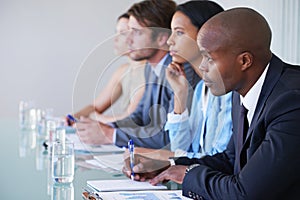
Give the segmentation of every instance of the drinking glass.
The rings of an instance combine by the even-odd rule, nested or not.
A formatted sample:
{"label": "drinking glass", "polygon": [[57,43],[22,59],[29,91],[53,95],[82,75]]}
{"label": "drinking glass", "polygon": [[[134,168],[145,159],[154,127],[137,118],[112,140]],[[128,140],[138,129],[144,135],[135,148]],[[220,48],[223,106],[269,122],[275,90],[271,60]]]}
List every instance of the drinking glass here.
{"label": "drinking glass", "polygon": [[54,182],[59,183],[70,183],[73,181],[74,177],[75,158],[74,151],[74,145],[72,142],[68,141],[55,141],[52,145],[52,174],[52,178]]}
{"label": "drinking glass", "polygon": [[21,129],[35,129],[35,125],[36,117],[35,108],[34,110],[35,103],[32,101],[20,101],[19,104],[19,124]]}

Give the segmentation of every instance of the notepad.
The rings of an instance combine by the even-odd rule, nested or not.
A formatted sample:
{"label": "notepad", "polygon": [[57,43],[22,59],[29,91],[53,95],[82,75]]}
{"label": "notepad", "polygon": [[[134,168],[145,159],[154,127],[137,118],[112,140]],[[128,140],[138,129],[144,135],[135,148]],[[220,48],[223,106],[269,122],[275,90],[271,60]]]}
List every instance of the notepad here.
{"label": "notepad", "polygon": [[88,180],[87,183],[88,186],[99,192],[116,191],[129,191],[148,190],[162,190],[167,189],[167,187],[163,185],[158,185],[154,186],[152,185],[148,182],[144,182],[134,181],[130,179],[124,179],[122,180]]}

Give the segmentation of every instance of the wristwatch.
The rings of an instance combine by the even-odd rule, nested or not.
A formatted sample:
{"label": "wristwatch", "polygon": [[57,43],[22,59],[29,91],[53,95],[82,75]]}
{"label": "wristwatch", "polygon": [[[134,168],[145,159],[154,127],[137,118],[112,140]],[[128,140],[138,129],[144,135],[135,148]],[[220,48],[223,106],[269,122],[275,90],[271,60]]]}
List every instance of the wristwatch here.
{"label": "wristwatch", "polygon": [[186,168],[186,170],[185,174],[186,174],[191,170],[196,167],[200,166],[200,164],[193,164],[189,166]]}

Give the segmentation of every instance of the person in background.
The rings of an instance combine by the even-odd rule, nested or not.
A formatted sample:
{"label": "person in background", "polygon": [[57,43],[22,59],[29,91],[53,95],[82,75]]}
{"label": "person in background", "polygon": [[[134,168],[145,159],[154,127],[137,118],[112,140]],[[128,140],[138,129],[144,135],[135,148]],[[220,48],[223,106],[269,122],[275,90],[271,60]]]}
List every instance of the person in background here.
{"label": "person in background", "polygon": [[186,156],[199,158],[205,155],[212,155],[216,153],[221,152],[226,148],[232,133],[231,106],[232,93],[217,97],[211,94],[210,90],[206,86],[202,80],[197,85],[194,92],[190,116],[188,116],[188,111],[186,103],[188,96],[187,92],[188,90],[185,77],[185,73],[182,69],[182,65],[188,61],[197,74],[202,78],[202,74],[198,67],[200,65],[202,58],[196,41],[198,32],[201,27],[209,18],[218,13],[223,11],[223,8],[214,2],[210,1],[190,1],[178,6],[172,20],[171,25],[172,33],[168,40],[169,49],[173,61],[166,70],[166,77],[174,92],[174,110],[168,114],[168,120],[165,127],[169,132],[171,151],[163,149],[159,150],[143,148],[135,148],[135,153],[142,154],[149,157],[157,159],[166,160],[170,157]]}
{"label": "person in background", "polygon": [[[95,100],[93,104],[88,105],[79,111],[74,114],[74,117],[79,118],[82,116],[85,117],[89,117],[103,123],[107,123],[121,119],[129,115],[134,111],[138,104],[143,94],[145,86],[144,70],[145,60],[135,61],[129,58],[127,63],[120,66],[114,73],[108,83],[104,88],[99,94]],[[119,56],[123,56],[124,55],[128,57],[128,48],[126,42],[126,38],[129,30],[128,27],[129,15],[126,13],[118,17],[116,28],[116,32],[117,34],[114,39],[114,46],[115,54]],[[122,102],[120,104],[118,114],[112,116],[103,114],[110,107],[121,97]],[[70,121],[69,124],[73,124]]]}
{"label": "person in background", "polygon": [[[171,57],[168,53],[168,48],[167,41],[170,34],[170,23],[176,7],[175,1],[167,0],[163,1],[155,0],[146,0],[135,4],[130,8],[128,12],[130,16],[129,21],[130,32],[127,39],[130,52],[129,54],[130,58],[137,61],[146,59],[147,62],[145,70],[146,86],[144,94],[136,110],[129,116],[113,123],[113,127],[102,123],[95,123],[88,119],[82,119],[77,125],[79,135],[82,141],[88,144],[109,144],[113,143],[121,147],[127,146],[128,142],[131,138],[136,146],[159,149],[160,148],[169,148],[169,134],[163,128],[167,119],[167,113],[173,110],[174,96],[170,86],[165,76],[165,70],[171,61]],[[200,78],[190,66],[184,66],[184,70],[189,84],[189,88],[188,108],[190,108],[193,91]]]}
{"label": "person in background", "polygon": [[204,81],[214,95],[222,95],[234,90],[232,108],[233,134],[225,151],[211,156],[206,156],[200,159],[178,158],[173,166],[165,161],[159,161],[135,155],[135,165],[133,169],[136,173],[135,180],[141,180],[152,178],[150,181],[153,185],[165,180],[171,180],[182,184],[183,195],[195,199],[289,199],[298,199],[300,195],[300,173],[299,169],[300,163],[300,134],[299,130],[300,118],[300,66],[291,65],[284,62],[271,52],[270,48],[271,42],[271,29],[263,16],[251,8],[235,8],[217,14],[205,23],[198,34],[198,44],[203,57],[200,67]]}

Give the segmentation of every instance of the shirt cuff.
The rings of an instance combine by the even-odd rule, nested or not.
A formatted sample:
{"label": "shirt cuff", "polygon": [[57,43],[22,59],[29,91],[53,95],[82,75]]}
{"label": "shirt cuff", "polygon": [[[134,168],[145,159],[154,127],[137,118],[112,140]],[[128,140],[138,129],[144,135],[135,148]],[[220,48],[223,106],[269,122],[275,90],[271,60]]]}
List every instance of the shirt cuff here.
{"label": "shirt cuff", "polygon": [[116,128],[114,128],[113,137],[113,144],[116,144],[116,132],[117,132]]}
{"label": "shirt cuff", "polygon": [[171,123],[177,123],[188,120],[189,114],[188,109],[184,109],[186,110],[181,114],[175,114],[173,110],[171,113],[168,113],[168,122]]}
{"label": "shirt cuff", "polygon": [[171,166],[172,166],[176,165],[175,160],[171,158],[167,159],[169,160]]}

